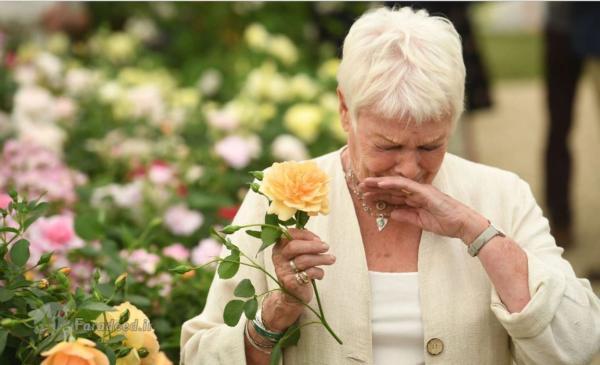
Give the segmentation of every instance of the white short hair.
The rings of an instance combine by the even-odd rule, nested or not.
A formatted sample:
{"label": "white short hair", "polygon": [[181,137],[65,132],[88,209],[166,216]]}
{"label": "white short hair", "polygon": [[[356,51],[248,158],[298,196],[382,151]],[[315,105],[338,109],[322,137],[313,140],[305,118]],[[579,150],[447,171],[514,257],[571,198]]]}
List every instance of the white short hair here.
{"label": "white short hair", "polygon": [[342,61],[337,74],[338,85],[345,99],[353,124],[361,111],[367,110],[385,118],[411,121],[419,124],[425,121],[449,119],[454,124],[464,110],[464,94],[465,70],[460,37],[450,21],[442,17],[431,16],[424,10],[416,11],[409,7],[396,9],[378,8],[367,12],[354,23],[344,41]]}

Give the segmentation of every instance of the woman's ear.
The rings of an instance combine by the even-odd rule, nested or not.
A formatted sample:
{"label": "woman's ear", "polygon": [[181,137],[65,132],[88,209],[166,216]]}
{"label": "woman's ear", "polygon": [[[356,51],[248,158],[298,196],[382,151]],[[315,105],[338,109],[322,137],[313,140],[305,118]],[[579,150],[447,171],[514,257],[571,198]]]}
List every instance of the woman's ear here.
{"label": "woman's ear", "polygon": [[338,109],[343,129],[347,132],[350,132],[351,128],[352,128],[351,123],[348,107],[347,107],[344,96],[339,87],[336,90],[336,92],[338,97],[339,107]]}

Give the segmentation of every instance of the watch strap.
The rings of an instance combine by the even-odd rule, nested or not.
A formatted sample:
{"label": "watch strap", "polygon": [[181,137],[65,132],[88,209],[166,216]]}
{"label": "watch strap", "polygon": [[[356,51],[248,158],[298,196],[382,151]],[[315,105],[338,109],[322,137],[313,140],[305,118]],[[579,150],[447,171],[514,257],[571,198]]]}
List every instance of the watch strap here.
{"label": "watch strap", "polygon": [[468,253],[473,257],[477,256],[479,252],[483,247],[486,244],[493,238],[496,236],[500,236],[504,237],[505,235],[498,229],[494,225],[490,223],[488,227],[468,246]]}

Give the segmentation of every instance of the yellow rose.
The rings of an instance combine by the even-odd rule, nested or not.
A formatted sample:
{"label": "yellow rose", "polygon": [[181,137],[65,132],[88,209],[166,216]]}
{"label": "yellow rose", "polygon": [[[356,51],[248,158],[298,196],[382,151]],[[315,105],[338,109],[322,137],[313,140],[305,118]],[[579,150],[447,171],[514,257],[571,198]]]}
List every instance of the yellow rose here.
{"label": "yellow rose", "polygon": [[274,163],[271,168],[265,171],[260,191],[272,201],[268,211],[269,214],[276,214],[280,220],[288,220],[299,210],[307,213],[312,216],[319,214],[317,213],[327,214],[329,211],[328,192],[329,193],[328,177],[313,161],[301,162],[289,161],[281,163]]}
{"label": "yellow rose", "polygon": [[157,356],[155,365],[173,365],[173,364],[168,358],[164,352],[159,352],[158,356]]}
{"label": "yellow rose", "polygon": [[295,64],[298,59],[298,52],[296,47],[288,37],[281,35],[271,36],[267,45],[269,53],[274,56],[281,60],[284,64],[289,66]]}
{"label": "yellow rose", "polygon": [[304,74],[298,74],[291,79],[290,84],[290,88],[293,95],[300,98],[304,100],[309,100],[314,98],[317,94],[319,90],[318,86],[308,75]]}
{"label": "yellow rose", "polygon": [[[122,358],[117,359],[116,365],[155,365],[159,350],[159,344],[156,336],[148,318],[143,312],[129,302],[125,302],[115,307],[115,311],[106,312],[100,315],[96,320],[96,334],[106,340],[112,337],[119,335],[125,336],[124,345],[132,348],[129,354]],[[119,325],[119,317],[127,310],[129,310],[129,317],[127,321]],[[139,358],[138,350],[143,347],[148,351],[147,357]]]}
{"label": "yellow rose", "polygon": [[317,137],[321,123],[324,117],[322,108],[312,104],[301,103],[293,106],[287,110],[284,116],[284,123],[286,127],[289,130],[306,142],[312,143]]}
{"label": "yellow rose", "polygon": [[336,79],[340,63],[340,60],[336,58],[333,58],[326,61],[319,67],[318,74],[319,78],[326,80],[331,80]]}
{"label": "yellow rose", "polygon": [[87,339],[79,338],[73,342],[68,342],[64,341],[59,343],[49,350],[42,353],[42,357],[48,357],[40,365],[61,365],[65,364],[82,365],[109,365],[109,361],[106,355],[95,348],[95,343]]}
{"label": "yellow rose", "polygon": [[266,30],[260,23],[254,23],[247,27],[244,33],[244,37],[247,43],[252,49],[259,50],[264,50],[266,47],[269,40],[269,34]]}

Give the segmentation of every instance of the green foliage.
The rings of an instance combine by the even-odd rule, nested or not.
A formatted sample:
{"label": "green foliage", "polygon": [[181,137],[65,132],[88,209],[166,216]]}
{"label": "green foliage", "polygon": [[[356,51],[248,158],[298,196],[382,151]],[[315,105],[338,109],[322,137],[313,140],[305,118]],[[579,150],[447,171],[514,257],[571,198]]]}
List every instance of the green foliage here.
{"label": "green foliage", "polygon": [[244,311],[245,302],[241,300],[233,300],[228,302],[224,309],[223,317],[224,323],[231,327],[236,326],[239,321],[241,316]]}

